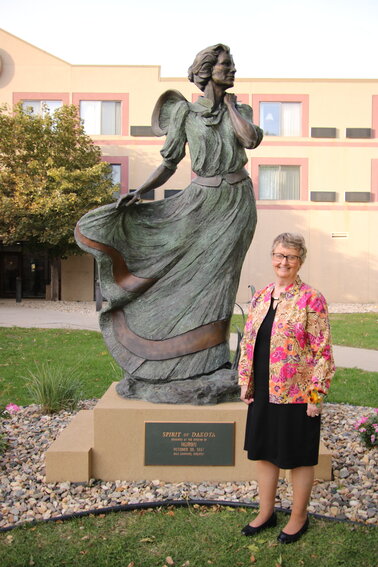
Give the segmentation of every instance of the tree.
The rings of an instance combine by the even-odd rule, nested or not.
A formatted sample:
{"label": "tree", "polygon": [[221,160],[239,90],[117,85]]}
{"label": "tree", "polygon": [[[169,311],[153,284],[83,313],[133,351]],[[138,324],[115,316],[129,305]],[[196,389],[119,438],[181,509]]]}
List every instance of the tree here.
{"label": "tree", "polygon": [[89,210],[113,201],[114,188],[109,164],[102,162],[100,149],[85,132],[76,107],[72,105],[63,106],[52,115],[46,110],[40,115],[32,114],[19,103],[11,112],[6,105],[0,106],[0,239],[5,245],[21,241],[26,243],[30,249],[48,250],[51,266],[52,299],[58,299],[58,276],[61,258],[71,254],[80,253],[74,239],[74,227],[79,218]]}

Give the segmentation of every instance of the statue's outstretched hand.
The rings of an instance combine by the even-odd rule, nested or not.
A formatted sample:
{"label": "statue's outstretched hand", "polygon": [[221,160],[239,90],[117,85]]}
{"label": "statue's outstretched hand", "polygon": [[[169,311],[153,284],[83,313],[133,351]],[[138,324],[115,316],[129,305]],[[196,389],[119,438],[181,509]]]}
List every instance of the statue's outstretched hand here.
{"label": "statue's outstretched hand", "polygon": [[134,191],[136,192],[126,194],[121,196],[118,200],[116,205],[116,209],[122,206],[128,206],[132,205],[140,200],[140,195],[142,194],[138,191]]}

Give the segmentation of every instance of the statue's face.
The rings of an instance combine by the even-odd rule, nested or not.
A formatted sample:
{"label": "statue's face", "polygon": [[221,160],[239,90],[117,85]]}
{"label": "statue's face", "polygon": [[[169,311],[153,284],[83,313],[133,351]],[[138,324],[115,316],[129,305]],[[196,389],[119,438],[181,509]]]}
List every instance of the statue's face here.
{"label": "statue's face", "polygon": [[236,70],[232,56],[228,53],[223,51],[219,54],[217,62],[214,67],[212,73],[212,81],[216,84],[228,88],[233,86],[235,77]]}

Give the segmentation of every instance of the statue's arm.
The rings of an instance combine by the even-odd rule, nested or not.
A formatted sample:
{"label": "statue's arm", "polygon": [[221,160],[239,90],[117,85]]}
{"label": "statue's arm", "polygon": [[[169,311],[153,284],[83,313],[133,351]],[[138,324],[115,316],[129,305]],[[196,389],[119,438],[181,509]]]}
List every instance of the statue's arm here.
{"label": "statue's arm", "polygon": [[242,146],[249,149],[254,149],[260,144],[263,137],[263,131],[257,126],[250,121],[243,117],[236,107],[236,95],[227,92],[224,99],[224,103],[226,104],[231,121],[236,137]]}
{"label": "statue's arm", "polygon": [[143,184],[138,190],[131,194],[122,195],[119,199],[117,203],[117,208],[125,203],[127,207],[140,200],[142,194],[147,191],[157,188],[164,184],[174,173],[176,169],[175,164],[168,164],[172,167],[168,167],[166,160],[159,165],[159,166]]}

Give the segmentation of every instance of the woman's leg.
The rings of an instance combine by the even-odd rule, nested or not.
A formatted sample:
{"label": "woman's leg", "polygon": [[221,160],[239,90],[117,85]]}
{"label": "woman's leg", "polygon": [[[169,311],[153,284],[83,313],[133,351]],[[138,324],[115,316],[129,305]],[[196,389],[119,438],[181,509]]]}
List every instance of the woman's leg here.
{"label": "woman's leg", "polygon": [[267,521],[272,515],[274,508],[279,472],[279,468],[275,465],[267,461],[256,461],[256,465],[259,494],[259,503],[260,505],[258,514],[250,524],[253,527],[258,527]]}
{"label": "woman's leg", "polygon": [[304,466],[292,469],[291,473],[293,490],[293,504],[290,518],[283,530],[286,534],[292,535],[299,531],[303,526],[307,517],[307,508],[313,486],[314,478],[314,466]]}

